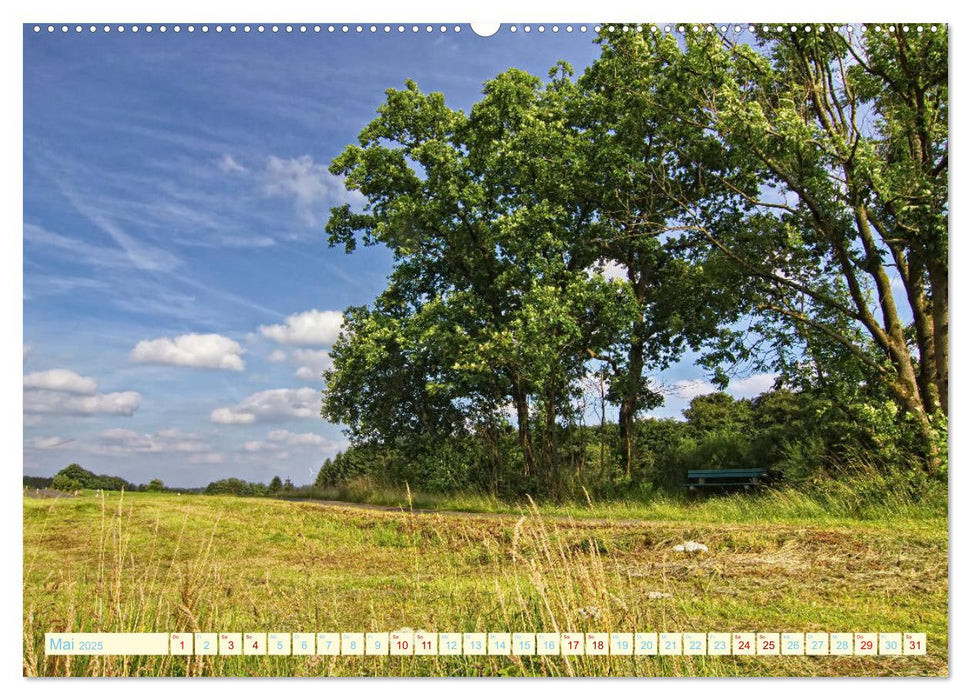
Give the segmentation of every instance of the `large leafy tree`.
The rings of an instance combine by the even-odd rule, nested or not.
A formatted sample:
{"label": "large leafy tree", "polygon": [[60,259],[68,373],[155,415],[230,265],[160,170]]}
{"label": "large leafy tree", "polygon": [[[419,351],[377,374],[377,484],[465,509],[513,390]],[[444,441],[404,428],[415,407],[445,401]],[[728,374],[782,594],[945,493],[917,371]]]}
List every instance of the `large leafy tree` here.
{"label": "large leafy tree", "polygon": [[[566,121],[565,103],[574,89],[567,65],[561,65],[548,83],[513,69],[486,83],[483,98],[468,115],[448,108],[441,94],[425,95],[410,81],[404,90],[389,90],[377,117],[360,135],[360,145],[348,147],[334,162],[331,171],[345,176],[348,188],[359,190],[369,201],[363,212],[335,208],[328,223],[331,243],[352,250],[358,242],[386,244],[396,256],[390,284],[372,308],[349,309],[344,334],[333,350],[334,370],[329,373],[324,415],[347,424],[355,439],[412,442],[467,429],[470,422],[479,422],[494,430],[510,404],[514,411],[526,477],[539,461],[547,484],[558,479],[558,419],[571,409],[571,396],[589,358],[611,342],[627,311],[621,290],[600,276],[587,274],[594,255],[587,230],[598,226],[593,208],[571,190],[585,165]],[[539,444],[533,439],[534,423],[541,436]]]}
{"label": "large leafy tree", "polygon": [[672,119],[671,114],[688,110],[683,83],[696,79],[675,37],[627,28],[600,36],[601,54],[578,81],[579,90],[569,105],[571,117],[583,136],[581,143],[588,167],[577,187],[595,209],[599,224],[597,250],[602,259],[623,272],[625,289],[635,312],[609,349],[597,357],[609,366],[610,400],[617,405],[620,440],[628,476],[634,459],[634,422],[639,412],[659,405],[663,399],[647,376],[665,369],[680,358],[688,347],[696,349],[738,314],[733,291],[713,284],[714,278],[696,261],[681,223],[686,208],[694,207],[708,191],[711,179],[686,152],[707,166],[720,155],[714,137],[693,121]]}
{"label": "large leafy tree", "polygon": [[[899,25],[889,31],[758,32],[753,43],[735,43],[713,31],[690,32],[683,40],[630,29],[603,36],[601,57],[575,82],[567,65],[557,65],[547,83],[514,68],[486,83],[482,98],[468,114],[448,108],[441,94],[424,94],[409,80],[403,90],[389,90],[376,118],[330,167],[368,200],[363,210],[333,209],[327,227],[332,245],[384,244],[395,256],[388,287],[371,306],[348,309],[344,333],[335,346],[323,414],[347,425],[353,439],[406,450],[477,430],[496,437],[514,416],[525,476],[555,486],[560,476],[560,427],[575,418],[577,386],[596,367],[610,379],[607,398],[618,406],[621,442],[630,473],[635,416],[660,400],[646,377],[676,360],[687,349],[707,348],[703,360],[721,385],[738,365],[776,370],[790,386],[816,389],[847,407],[895,402],[900,415],[916,427],[932,466],[939,462],[938,429],[947,412],[947,48],[945,31],[919,33]],[[619,280],[600,274],[608,266],[621,272]]]}
{"label": "large leafy tree", "polygon": [[753,354],[753,334],[771,342],[778,369],[788,376],[840,384],[850,398],[865,383],[870,399],[890,396],[921,436],[932,467],[938,463],[936,422],[947,413],[947,215],[947,33],[897,25],[856,33],[837,28],[792,32],[759,29],[754,45],[727,41],[715,32],[688,34],[684,61],[694,75],[682,87],[690,106],[671,118],[709,130],[720,139],[724,156],[718,167],[711,167],[691,151],[691,142],[677,144],[683,155],[718,182],[705,205],[684,216],[723,263],[740,273],[740,296],[756,320],[752,327],[737,333],[713,357],[720,361]]}

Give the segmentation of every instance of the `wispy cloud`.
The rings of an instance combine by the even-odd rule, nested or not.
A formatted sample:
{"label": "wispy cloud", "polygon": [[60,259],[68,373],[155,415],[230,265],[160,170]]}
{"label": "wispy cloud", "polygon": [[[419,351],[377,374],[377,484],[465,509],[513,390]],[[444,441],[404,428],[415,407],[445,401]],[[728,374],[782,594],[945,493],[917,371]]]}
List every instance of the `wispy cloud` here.
{"label": "wispy cloud", "polygon": [[[731,379],[726,389],[727,393],[731,394],[737,398],[747,398],[756,396],[769,390],[774,386],[778,375],[771,373],[763,373],[744,377]],[[683,380],[672,383],[671,388],[674,395],[683,399],[691,399],[698,396],[713,393],[719,390],[711,382],[701,379]]]}
{"label": "wispy cloud", "polygon": [[84,449],[99,454],[115,454],[119,455],[145,453],[187,453],[202,452],[208,449],[208,445],[200,436],[190,433],[185,433],[178,429],[161,430],[154,433],[142,433],[127,429],[115,428],[102,431],[96,435],[94,439],[82,444]]}
{"label": "wispy cloud", "polygon": [[343,177],[332,175],[326,166],[315,162],[311,156],[305,155],[294,158],[281,158],[270,154],[266,160],[262,174],[263,190],[267,195],[291,200],[297,212],[303,221],[309,225],[317,225],[326,210],[326,205],[349,201],[364,201],[359,194],[345,190]]}
{"label": "wispy cloud", "polygon": [[144,433],[122,428],[112,428],[103,430],[92,436],[81,439],[66,439],[55,436],[34,439],[25,445],[28,449],[45,450],[69,449],[73,452],[101,455],[113,455],[203,453],[210,449],[207,442],[199,435],[172,428],[150,433]]}
{"label": "wispy cloud", "polygon": [[30,449],[45,450],[57,449],[66,445],[72,444],[74,441],[69,438],[64,438],[57,436],[39,437],[24,443],[25,447]]}
{"label": "wispy cloud", "polygon": [[249,172],[247,168],[241,165],[229,154],[224,154],[218,162],[219,169],[225,173],[232,174],[236,173],[243,174]]}
{"label": "wispy cloud", "polygon": [[671,387],[675,395],[680,398],[689,399],[716,392],[717,388],[709,382],[701,379],[693,380],[681,380],[673,383]]}
{"label": "wispy cloud", "polygon": [[226,302],[234,306],[257,312],[262,315],[277,316],[282,315],[280,311],[229,291],[219,288],[188,275],[174,274],[173,279],[187,286],[201,291],[215,298]]}
{"label": "wispy cloud", "polygon": [[49,172],[49,176],[75,210],[113,240],[129,259],[133,267],[139,270],[158,272],[168,272],[182,265],[182,259],[161,247],[153,245],[130,235],[112,220],[109,213],[88,202],[82,194],[63,178]]}
{"label": "wispy cloud", "polygon": [[95,245],[79,239],[73,238],[52,232],[41,226],[25,222],[24,227],[24,243],[39,249],[44,248],[73,260],[75,264],[79,263],[101,268],[126,268],[131,267],[130,259],[122,251],[104,246]]}

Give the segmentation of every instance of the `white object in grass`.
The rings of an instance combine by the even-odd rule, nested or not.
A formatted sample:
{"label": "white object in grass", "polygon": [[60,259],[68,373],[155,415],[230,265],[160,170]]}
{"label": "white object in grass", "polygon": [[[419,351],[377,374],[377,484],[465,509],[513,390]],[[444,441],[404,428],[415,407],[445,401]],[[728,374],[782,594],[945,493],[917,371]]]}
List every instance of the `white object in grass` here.
{"label": "white object in grass", "polygon": [[692,541],[687,541],[682,544],[675,545],[672,549],[676,552],[687,552],[685,553],[703,552],[707,553],[709,550],[706,545]]}

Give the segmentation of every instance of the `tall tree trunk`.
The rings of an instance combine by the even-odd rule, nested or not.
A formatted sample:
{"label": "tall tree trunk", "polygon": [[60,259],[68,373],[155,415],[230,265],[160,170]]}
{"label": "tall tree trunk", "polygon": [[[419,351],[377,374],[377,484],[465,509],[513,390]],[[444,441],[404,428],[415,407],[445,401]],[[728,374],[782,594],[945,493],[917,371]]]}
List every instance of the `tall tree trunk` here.
{"label": "tall tree trunk", "polygon": [[626,386],[619,408],[618,426],[625,462],[625,474],[628,480],[631,476],[634,457],[634,423],[641,396],[641,376],[645,365],[644,350],[644,342],[638,329],[634,336],[629,353]]}
{"label": "tall tree trunk", "polygon": [[557,496],[561,494],[558,444],[556,432],[556,409],[555,394],[554,390],[548,390],[545,402],[545,449],[544,462],[546,466],[549,481]]}
{"label": "tall tree trunk", "polygon": [[605,473],[606,430],[606,401],[605,382],[603,373],[600,373],[599,380],[600,420],[600,459],[598,481],[603,484]]}
{"label": "tall tree trunk", "polygon": [[948,300],[948,275],[946,266],[932,262],[929,266],[930,273],[932,314],[933,318],[936,378],[940,407],[946,417],[948,414],[949,395],[948,390],[948,325],[949,321]]}
{"label": "tall tree trunk", "polygon": [[533,462],[529,426],[529,409],[527,397],[518,379],[515,379],[513,387],[514,400],[516,409],[518,434],[523,457],[523,477],[529,477],[532,472]]}
{"label": "tall tree trunk", "polygon": [[917,380],[921,395],[921,399],[926,410],[933,413],[940,404],[937,365],[936,343],[930,304],[925,292],[925,266],[915,257],[907,258],[899,246],[888,244],[892,252],[899,276],[903,283],[913,318],[913,325],[918,354],[918,365]]}

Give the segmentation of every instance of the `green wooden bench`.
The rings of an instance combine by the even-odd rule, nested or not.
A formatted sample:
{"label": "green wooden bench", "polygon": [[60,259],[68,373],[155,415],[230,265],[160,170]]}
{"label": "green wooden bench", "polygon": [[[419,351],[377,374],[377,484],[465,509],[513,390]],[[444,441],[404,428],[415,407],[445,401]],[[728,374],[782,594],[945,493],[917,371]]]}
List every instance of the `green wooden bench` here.
{"label": "green wooden bench", "polygon": [[742,488],[746,490],[763,485],[768,470],[759,467],[754,469],[723,469],[701,470],[688,470],[686,487],[691,491],[716,488]]}

